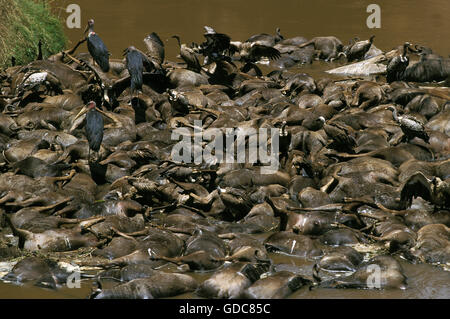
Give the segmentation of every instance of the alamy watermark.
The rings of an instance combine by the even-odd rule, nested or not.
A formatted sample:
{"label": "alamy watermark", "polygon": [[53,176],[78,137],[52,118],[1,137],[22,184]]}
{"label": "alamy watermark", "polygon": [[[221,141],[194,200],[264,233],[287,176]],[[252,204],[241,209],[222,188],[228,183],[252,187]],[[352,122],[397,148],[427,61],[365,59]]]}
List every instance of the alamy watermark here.
{"label": "alamy watermark", "polygon": [[367,268],[368,272],[371,273],[367,278],[366,284],[369,289],[381,289],[381,285],[382,275],[380,266],[376,264],[369,264]]}
{"label": "alamy watermark", "polygon": [[381,28],[381,9],[379,5],[377,4],[369,4],[366,10],[367,13],[371,13],[367,18],[366,23],[367,27],[371,29],[374,28]]}
{"label": "alamy watermark", "polygon": [[81,28],[81,9],[79,5],[77,4],[69,4],[66,9],[66,13],[70,13],[66,20],[66,24],[69,29],[80,28]]}
{"label": "alamy watermark", "polygon": [[[81,7],[77,4],[69,4],[66,9],[66,13],[70,13],[69,14],[66,20],[66,24],[69,29],[81,28]],[[369,4],[367,7],[366,12],[371,14],[367,17],[366,24],[369,29],[375,28],[381,28],[381,7],[377,4]]]}
{"label": "alamy watermark", "polygon": [[[279,166],[279,129],[275,128],[230,128],[220,129],[216,128],[202,129],[202,121],[194,120],[194,134],[186,127],[173,129],[171,136],[172,141],[182,139],[172,147],[171,157],[173,161],[184,163],[194,163],[198,165],[204,162],[212,164],[221,163],[249,163],[253,164],[258,163],[262,164],[261,169],[261,174],[270,174],[276,172]],[[270,135],[270,148],[269,145],[269,133]]]}
{"label": "alamy watermark", "polygon": [[74,267],[70,267],[70,269],[66,269],[70,272],[70,275],[67,277],[66,282],[67,287],[71,289],[76,288],[81,288],[81,271],[79,267],[80,266],[72,266]]}
{"label": "alamy watermark", "polygon": [[[66,24],[69,29],[81,28],[81,7],[77,4],[69,4],[66,9],[66,13],[70,13],[69,14],[66,20]],[[367,17],[366,24],[368,28],[381,28],[381,7],[377,4],[369,4],[367,7],[366,12],[371,14]]]}

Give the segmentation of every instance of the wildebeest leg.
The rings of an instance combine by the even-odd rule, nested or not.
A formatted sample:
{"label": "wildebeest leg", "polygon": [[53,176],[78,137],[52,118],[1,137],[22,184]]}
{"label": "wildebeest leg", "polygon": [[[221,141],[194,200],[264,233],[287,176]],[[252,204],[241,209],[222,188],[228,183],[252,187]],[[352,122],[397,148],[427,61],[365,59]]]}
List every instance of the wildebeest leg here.
{"label": "wildebeest leg", "polygon": [[203,213],[204,212],[194,207],[189,206],[184,204],[180,204],[177,206],[188,209],[198,214],[203,217],[208,217]]}
{"label": "wildebeest leg", "polygon": [[401,131],[397,132],[399,133],[394,134],[394,136],[388,141],[390,145],[395,146],[403,142],[406,142],[407,138],[405,134]]}
{"label": "wildebeest leg", "polygon": [[[90,65],[90,63],[83,61],[81,61],[66,53],[65,56],[69,57],[71,60],[78,64],[82,66],[84,66],[91,70],[94,74],[97,81],[101,86],[102,82],[101,78],[93,66]],[[95,61],[93,61],[93,62],[95,66]]]}
{"label": "wildebeest leg", "polygon": [[358,231],[363,232],[367,230],[372,231],[375,226],[375,224],[369,224],[371,225],[367,225],[366,227],[360,229],[360,230]]}
{"label": "wildebeest leg", "polygon": [[[122,126],[122,122],[113,114],[115,113],[107,112],[106,112],[100,109],[97,109],[97,111],[114,122],[113,126],[110,127],[121,128]],[[107,127],[105,124],[105,128]]]}
{"label": "wildebeest leg", "polygon": [[359,216],[373,219],[381,222],[386,220],[387,219],[389,218],[387,217],[378,217],[368,214],[363,213],[359,213],[358,212]]}
{"label": "wildebeest leg", "polygon": [[153,212],[161,211],[169,208],[173,208],[177,207],[177,205],[176,203],[172,203],[170,204],[157,207],[148,207],[145,212],[144,215],[146,217],[150,217]]}
{"label": "wildebeest leg", "polygon": [[58,130],[51,124],[42,119],[40,121],[40,125],[43,127],[49,129],[47,130],[56,131]]}
{"label": "wildebeest leg", "polygon": [[218,237],[222,239],[232,240],[236,238],[236,234],[234,233],[227,233],[223,234],[218,234]]}
{"label": "wildebeest leg", "polygon": [[37,204],[43,201],[43,197],[39,196],[35,197],[33,197],[23,201],[16,202],[9,202],[4,205],[6,206],[13,206],[28,207],[34,204]]}
{"label": "wildebeest leg", "polygon": [[377,208],[375,203],[372,197],[368,196],[364,196],[355,198],[348,197],[344,197],[343,201],[346,203],[359,203],[363,205],[368,205],[372,207]]}
{"label": "wildebeest leg", "polygon": [[291,211],[338,211],[343,209],[343,205],[341,204],[328,204],[322,206],[305,208],[305,207],[300,208],[298,207],[294,207],[288,206],[287,209]]}
{"label": "wildebeest leg", "polygon": [[257,77],[262,76],[262,72],[259,67],[255,64],[251,62],[248,62],[242,67],[241,72],[246,73],[250,71],[252,68],[255,72]]}
{"label": "wildebeest leg", "polygon": [[366,101],[365,101],[362,103],[361,104],[359,107],[359,108],[364,110],[365,109],[372,103],[374,102],[372,100],[368,100]]}
{"label": "wildebeest leg", "polygon": [[208,195],[204,197],[201,197],[193,193],[190,193],[190,196],[201,204],[205,205],[209,205],[212,201],[218,194],[218,190],[216,189]]}
{"label": "wildebeest leg", "polygon": [[150,250],[149,252],[151,261],[152,260],[161,260],[173,263],[177,265],[181,265],[184,263],[180,261],[179,257],[173,257],[159,256],[154,254],[150,254]]}
{"label": "wildebeest leg", "polygon": [[402,210],[396,211],[398,210],[392,210],[387,208],[380,203],[376,203],[376,206],[382,210],[384,212],[389,213],[396,216],[403,215],[409,212],[407,211],[409,210]]}
{"label": "wildebeest leg", "polygon": [[189,235],[193,235],[192,231],[191,231],[184,229],[173,227],[166,227],[158,225],[153,224],[149,224],[153,227],[163,230],[168,230],[174,233],[180,233]]}
{"label": "wildebeest leg", "polygon": [[86,229],[86,230],[90,227],[100,222],[102,222],[107,218],[103,216],[101,217],[97,217],[80,222],[80,226],[82,229]]}
{"label": "wildebeest leg", "polygon": [[73,199],[72,197],[68,197],[54,204],[46,206],[38,207],[34,208],[39,212],[43,212],[49,210],[50,210],[68,202]]}
{"label": "wildebeest leg", "polygon": [[60,216],[65,214],[69,212],[74,212],[78,210],[79,208],[79,206],[77,205],[68,205],[62,209],[52,214],[55,216]]}
{"label": "wildebeest leg", "polygon": [[208,113],[215,117],[216,119],[224,112],[216,111],[218,110],[207,109],[197,105],[192,105],[194,109]]}
{"label": "wildebeest leg", "polygon": [[73,168],[68,175],[60,177],[49,177],[50,181],[54,183],[58,182],[59,181],[66,181],[72,179],[76,172]]}
{"label": "wildebeest leg", "polygon": [[127,236],[126,238],[134,236],[138,237],[140,236],[144,236],[148,235],[148,231],[149,231],[148,229],[144,229],[139,231],[129,233],[125,233],[121,232],[121,234],[123,234]]}
{"label": "wildebeest leg", "polygon": [[49,57],[49,60],[54,61],[65,63],[64,58],[67,54],[73,54],[81,44],[87,41],[87,37],[80,39],[76,45],[71,49],[64,51],[58,53]]}
{"label": "wildebeest leg", "polygon": [[9,227],[11,228],[13,235],[18,237],[19,238],[19,242],[18,246],[21,250],[24,247],[25,241],[33,235],[30,231],[16,228],[12,222],[10,218],[7,214],[5,214],[3,215]]}
{"label": "wildebeest leg", "polygon": [[0,204],[3,204],[11,200],[14,200],[15,198],[14,194],[10,191],[8,191],[0,200]]}
{"label": "wildebeest leg", "polygon": [[69,54],[73,54],[80,45],[86,41],[87,41],[87,37],[84,38],[79,40],[77,44],[71,49],[68,51],[66,52]]}
{"label": "wildebeest leg", "polygon": [[328,193],[328,189],[336,182],[336,179],[330,176],[330,180],[323,186],[320,189],[320,191],[327,193]]}
{"label": "wildebeest leg", "polygon": [[[330,225],[338,228],[347,229],[351,231],[355,231],[356,230],[344,224],[338,223],[333,223]],[[366,238],[378,240],[379,238],[369,234],[362,232],[363,229],[359,230],[359,231],[362,235],[368,237]],[[366,227],[367,229],[374,226],[373,224],[369,226],[371,227]]]}
{"label": "wildebeest leg", "polygon": [[118,230],[114,227],[111,227],[111,230],[116,234],[127,239],[129,239],[135,242],[137,242],[137,240],[133,237]]}

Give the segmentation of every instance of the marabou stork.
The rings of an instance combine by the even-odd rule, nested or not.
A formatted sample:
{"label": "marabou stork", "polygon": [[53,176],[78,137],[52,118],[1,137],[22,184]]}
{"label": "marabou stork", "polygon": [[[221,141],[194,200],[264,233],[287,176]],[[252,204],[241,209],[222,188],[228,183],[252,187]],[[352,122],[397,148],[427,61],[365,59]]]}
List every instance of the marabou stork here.
{"label": "marabou stork", "polygon": [[88,32],[87,39],[87,44],[88,50],[94,60],[100,67],[103,72],[108,72],[110,68],[109,61],[109,57],[110,55],[107,48],[102,40],[94,31],[94,19],[89,19],[87,27],[84,33]]}
{"label": "marabou stork", "polygon": [[386,108],[391,110],[393,115],[394,120],[400,125],[401,129],[405,135],[408,140],[415,138],[413,137],[418,137],[422,139],[427,143],[429,142],[429,137],[425,130],[424,125],[418,120],[414,117],[409,115],[398,116],[396,108],[394,106],[390,106]]}
{"label": "marabou stork", "polygon": [[134,46],[130,46],[124,51],[124,55],[126,55],[126,66],[130,75],[131,85],[130,83],[131,93],[132,94],[137,91],[142,90],[143,80],[144,64],[149,64],[151,63],[145,55],[141,51],[137,50]]}
{"label": "marabou stork", "polygon": [[98,110],[94,101],[90,101],[76,116],[74,120],[80,117],[86,113],[86,120],[85,131],[89,146],[88,161],[90,161],[90,153],[91,149],[96,152],[98,152],[100,148],[103,139],[103,135],[104,123],[102,115],[102,111]]}

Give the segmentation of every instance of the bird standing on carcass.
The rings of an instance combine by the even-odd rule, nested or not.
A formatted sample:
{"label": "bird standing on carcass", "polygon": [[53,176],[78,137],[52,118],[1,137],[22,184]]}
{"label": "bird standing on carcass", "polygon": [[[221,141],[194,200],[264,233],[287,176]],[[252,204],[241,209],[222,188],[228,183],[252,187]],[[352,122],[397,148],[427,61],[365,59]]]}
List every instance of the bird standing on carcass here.
{"label": "bird standing on carcass", "polygon": [[109,61],[109,52],[106,46],[103,41],[94,31],[94,21],[95,20],[91,19],[88,21],[88,25],[84,33],[89,32],[87,36],[87,44],[88,50],[91,55],[93,59],[100,67],[103,72],[108,72],[110,68]]}
{"label": "bird standing on carcass", "polygon": [[412,116],[406,115],[402,116],[398,116],[396,108],[392,106],[389,106],[388,109],[392,111],[393,117],[395,121],[399,123],[402,130],[407,140],[413,139],[414,137],[418,137],[422,139],[428,143],[429,141],[429,137],[425,130],[424,126],[419,120]]}
{"label": "bird standing on carcass", "polygon": [[86,113],[86,120],[85,131],[86,135],[89,145],[89,150],[88,161],[90,161],[90,150],[97,152],[101,149],[100,148],[103,138],[104,121],[100,110],[98,110],[94,101],[91,101],[76,115],[75,120],[77,119]]}
{"label": "bird standing on carcass", "polygon": [[138,50],[133,46],[131,46],[126,49],[124,53],[126,56],[126,64],[128,71],[130,75],[130,81],[131,79],[130,87],[131,93],[130,104],[133,97],[133,94],[142,90],[143,78],[144,64],[150,65],[152,63],[148,59],[146,55]]}

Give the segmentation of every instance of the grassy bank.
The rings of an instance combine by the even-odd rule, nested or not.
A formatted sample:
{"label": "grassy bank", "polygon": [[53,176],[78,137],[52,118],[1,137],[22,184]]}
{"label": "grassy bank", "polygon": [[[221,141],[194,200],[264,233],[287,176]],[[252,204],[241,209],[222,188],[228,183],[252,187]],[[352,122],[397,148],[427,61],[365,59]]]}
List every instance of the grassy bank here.
{"label": "grassy bank", "polygon": [[2,68],[11,65],[11,56],[16,57],[16,64],[24,64],[36,59],[38,50],[38,41],[42,41],[42,48],[44,57],[48,56],[64,49],[66,44],[66,39],[61,21],[57,17],[52,14],[47,0],[0,0],[0,67]]}

